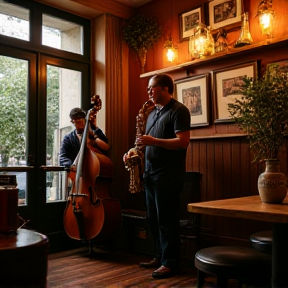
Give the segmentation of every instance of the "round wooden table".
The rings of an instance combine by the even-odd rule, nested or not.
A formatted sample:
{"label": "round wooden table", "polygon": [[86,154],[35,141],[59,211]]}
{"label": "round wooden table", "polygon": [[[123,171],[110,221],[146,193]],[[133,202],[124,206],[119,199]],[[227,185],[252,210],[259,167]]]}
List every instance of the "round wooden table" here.
{"label": "round wooden table", "polygon": [[16,234],[0,234],[0,272],[1,276],[0,285],[2,287],[18,287],[41,288],[45,288],[46,284],[48,256],[48,251],[49,245],[48,238],[44,235],[37,232],[25,229],[18,229]]}

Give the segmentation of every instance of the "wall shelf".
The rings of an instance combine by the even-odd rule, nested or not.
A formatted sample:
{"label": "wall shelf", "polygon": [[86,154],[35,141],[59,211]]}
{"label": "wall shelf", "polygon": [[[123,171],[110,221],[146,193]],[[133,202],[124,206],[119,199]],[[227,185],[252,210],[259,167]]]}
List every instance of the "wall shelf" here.
{"label": "wall shelf", "polygon": [[270,41],[272,42],[267,43],[267,41],[263,41],[253,44],[237,48],[233,48],[226,52],[221,52],[205,58],[186,62],[178,65],[172,66],[157,70],[144,73],[140,75],[140,78],[150,77],[156,74],[163,73],[165,73],[182,69],[186,70],[190,67],[196,66],[204,64],[208,64],[221,59],[224,58],[228,58],[235,55],[249,51],[253,51],[254,52],[264,47],[268,47],[268,46],[272,47],[277,46],[283,44],[282,42],[287,42],[288,40],[288,34],[283,35],[285,36],[274,38]]}
{"label": "wall shelf", "polygon": [[191,135],[190,140],[194,140],[209,139],[226,138],[244,137],[247,137],[247,134],[244,134],[229,133],[225,134],[220,134],[206,135],[196,136],[192,136]]}

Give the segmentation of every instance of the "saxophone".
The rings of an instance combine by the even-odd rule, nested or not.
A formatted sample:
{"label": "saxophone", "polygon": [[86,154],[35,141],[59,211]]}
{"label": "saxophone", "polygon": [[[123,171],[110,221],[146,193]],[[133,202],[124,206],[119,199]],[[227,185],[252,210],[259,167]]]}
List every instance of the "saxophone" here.
{"label": "saxophone", "polygon": [[136,118],[136,136],[135,147],[130,149],[127,153],[128,157],[124,164],[126,169],[130,172],[130,176],[129,189],[130,193],[136,193],[140,192],[144,190],[143,180],[144,164],[144,146],[136,144],[137,138],[145,134],[146,124],[148,116],[151,113],[155,106],[153,101],[149,99],[149,100],[145,102],[141,109],[140,108],[139,113]]}

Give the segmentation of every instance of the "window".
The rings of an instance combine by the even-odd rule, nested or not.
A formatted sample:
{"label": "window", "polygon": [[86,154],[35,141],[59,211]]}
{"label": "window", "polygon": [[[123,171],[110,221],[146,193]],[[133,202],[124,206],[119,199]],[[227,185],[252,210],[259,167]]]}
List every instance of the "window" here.
{"label": "window", "polygon": [[[27,127],[26,122],[28,91],[28,61],[24,60],[0,55],[0,127],[0,167],[5,167],[26,166],[27,151],[26,147],[27,139]],[[11,174],[17,175],[16,176],[19,192],[19,204],[23,205],[27,203],[26,194],[26,172],[16,172]],[[1,174],[9,174],[9,172],[1,172]]]}
{"label": "window", "polygon": [[83,26],[78,25],[78,24],[62,20],[58,18],[43,14],[42,37],[42,44],[48,46],[58,49],[75,53],[83,55]]}
{"label": "window", "polygon": [[30,26],[29,15],[30,15],[29,10],[18,6],[0,1],[0,34],[11,37],[17,38],[23,40],[29,41],[30,39],[29,34]]}
{"label": "window", "polygon": [[[67,69],[50,65],[47,65],[47,92],[46,115],[47,113],[46,122],[46,165],[58,166],[59,162],[59,156],[60,146],[64,136],[74,130],[74,125],[70,122],[69,113],[72,108],[79,107],[81,106],[81,82],[82,77],[81,72],[70,69]],[[46,202],[65,200],[65,191],[68,189],[69,185],[66,172],[60,172],[50,171],[46,173]]]}
{"label": "window", "polygon": [[[73,107],[89,107],[90,99],[89,95],[90,47],[90,21],[33,1],[21,0],[12,0],[6,1],[0,0],[0,127],[0,174],[11,174],[16,175],[19,192],[19,206],[33,205],[37,199],[37,193],[46,191],[45,203],[65,201],[68,184],[66,171],[60,171],[59,162],[59,154],[60,146],[64,136],[72,131],[75,127],[70,123],[69,112]],[[31,62],[29,57],[36,60]],[[25,58],[26,52],[30,56]]]}

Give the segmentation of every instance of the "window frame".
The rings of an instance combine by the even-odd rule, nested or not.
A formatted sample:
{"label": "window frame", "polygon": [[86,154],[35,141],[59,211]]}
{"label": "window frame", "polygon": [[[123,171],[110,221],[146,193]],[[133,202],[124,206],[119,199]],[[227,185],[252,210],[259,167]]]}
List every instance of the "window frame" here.
{"label": "window frame", "polygon": [[[91,21],[87,19],[69,13],[34,1],[20,0],[10,0],[6,2],[31,10],[30,11],[30,41],[23,40],[3,35],[0,35],[0,45],[5,45],[13,46],[35,52],[43,53],[51,55],[76,61],[85,62],[90,62],[91,60],[90,50],[91,34]],[[47,14],[47,15],[68,21],[83,26],[83,55],[58,49],[44,45],[42,45],[42,14]]]}

